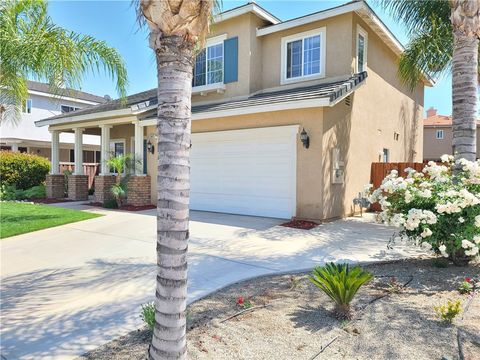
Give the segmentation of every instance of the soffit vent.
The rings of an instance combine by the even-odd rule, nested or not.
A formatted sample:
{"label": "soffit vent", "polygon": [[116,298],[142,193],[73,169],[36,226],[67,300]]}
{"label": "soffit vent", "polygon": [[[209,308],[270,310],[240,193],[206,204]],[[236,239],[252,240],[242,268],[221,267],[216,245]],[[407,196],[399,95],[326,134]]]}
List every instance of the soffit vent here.
{"label": "soffit vent", "polygon": [[347,96],[345,99],[345,105],[349,107],[351,106],[351,96]]}

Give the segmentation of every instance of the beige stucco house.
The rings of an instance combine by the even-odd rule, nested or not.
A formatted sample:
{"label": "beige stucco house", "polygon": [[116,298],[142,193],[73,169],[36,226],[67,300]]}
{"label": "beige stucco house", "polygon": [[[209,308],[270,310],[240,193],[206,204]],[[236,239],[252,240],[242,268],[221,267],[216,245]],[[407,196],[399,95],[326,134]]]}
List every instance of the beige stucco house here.
{"label": "beige stucco house", "polygon": [[[424,85],[432,85],[428,77],[411,92],[397,78],[397,61],[404,48],[365,2],[359,1],[283,22],[256,4],[250,3],[217,15],[213,33],[208,38],[205,51],[199,53],[195,62],[192,103],[191,197],[190,209],[284,218],[330,219],[351,213],[353,199],[370,180],[370,163],[378,161],[422,161]],[[114,101],[91,108],[37,122],[37,126],[49,126],[54,142],[59,132],[74,132],[81,148],[81,133],[102,135],[102,159],[106,158],[112,145],[115,153],[132,152],[140,164],[131,180],[129,200],[134,203],[156,202],[157,153],[156,118],[156,89],[128,96],[126,104]],[[108,196],[109,169],[103,164],[101,176],[96,179],[96,196],[99,201]],[[55,180],[50,180],[51,196],[55,196]]]}
{"label": "beige stucco house", "polygon": [[[453,136],[452,129],[452,116],[438,115],[436,109],[431,107],[427,111],[427,116],[424,120],[424,135],[423,146],[424,160],[440,160],[440,157],[445,154],[453,154],[452,141]],[[480,143],[480,119],[477,123],[477,143]],[[477,158],[480,158],[480,148],[477,148]]]}

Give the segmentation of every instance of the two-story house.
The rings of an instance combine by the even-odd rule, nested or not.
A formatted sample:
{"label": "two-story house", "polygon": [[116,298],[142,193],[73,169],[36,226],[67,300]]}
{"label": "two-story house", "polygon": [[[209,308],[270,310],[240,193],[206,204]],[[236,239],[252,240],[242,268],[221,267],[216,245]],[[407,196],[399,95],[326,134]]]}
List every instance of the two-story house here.
{"label": "two-story house", "polygon": [[[453,154],[452,139],[453,139],[452,124],[452,116],[441,115],[437,114],[437,110],[432,107],[427,110],[427,116],[424,120],[424,130],[423,134],[424,138],[423,143],[423,150],[424,160],[429,160],[438,161],[443,154]],[[477,144],[480,144],[480,119],[477,122]],[[480,148],[477,147],[477,158],[480,158]]]}
{"label": "two-story house", "polygon": [[[27,81],[28,93],[28,98],[22,108],[21,119],[16,123],[8,121],[0,124],[0,145],[2,150],[8,150],[32,153],[51,159],[51,135],[46,127],[36,127],[34,122],[57,115],[66,114],[74,111],[107,102],[106,98],[76,90],[66,89],[60,94],[52,94],[48,84],[32,81]],[[98,136],[90,135],[85,135],[83,149],[85,161],[93,163],[100,161],[100,140]],[[73,161],[73,152],[74,138],[72,134],[62,133],[60,139],[59,159],[63,162]]]}
{"label": "two-story house", "polygon": [[[370,180],[371,163],[378,161],[422,161],[424,85],[432,85],[427,76],[412,93],[397,77],[397,62],[404,48],[365,2],[358,1],[283,22],[253,2],[217,15],[213,33],[208,37],[205,49],[196,56],[193,81],[190,209],[283,218],[329,219],[351,214],[352,201]],[[102,157],[113,147],[117,153],[132,152],[143,166],[137,168],[130,189],[134,203],[156,203],[157,159],[156,110],[157,104],[156,89],[128,96],[126,104],[114,101],[71,114],[65,114],[37,122],[37,126],[48,126],[55,138],[59,132],[74,131],[79,140],[82,133],[102,135]],[[112,182],[109,169],[103,166],[101,175],[95,180],[97,200],[101,201],[109,195],[108,188]],[[52,185],[51,196],[56,185]]]}

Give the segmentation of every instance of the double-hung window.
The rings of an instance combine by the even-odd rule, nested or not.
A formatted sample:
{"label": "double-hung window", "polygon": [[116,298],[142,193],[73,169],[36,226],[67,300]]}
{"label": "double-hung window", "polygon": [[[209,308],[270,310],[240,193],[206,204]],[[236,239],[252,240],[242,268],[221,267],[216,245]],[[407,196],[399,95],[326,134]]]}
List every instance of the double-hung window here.
{"label": "double-hung window", "polygon": [[357,25],[357,35],[356,58],[356,63],[357,73],[359,73],[367,70],[367,54],[368,34],[364,29]]}
{"label": "double-hung window", "polygon": [[436,130],[436,139],[439,140],[443,140],[444,138],[444,131],[442,130]]}
{"label": "double-hung window", "polygon": [[224,75],[224,49],[223,38],[220,40],[216,38],[211,40],[207,40],[207,46],[197,54],[195,61],[193,79],[193,87],[206,86],[214,84],[223,83]]}
{"label": "double-hung window", "polygon": [[282,83],[286,83],[301,79],[307,78],[324,77],[325,67],[325,28],[323,28],[283,38],[282,41]]}
{"label": "double-hung window", "polygon": [[22,112],[24,113],[31,114],[32,112],[32,108],[33,104],[32,99],[27,99],[23,105],[22,108]]}

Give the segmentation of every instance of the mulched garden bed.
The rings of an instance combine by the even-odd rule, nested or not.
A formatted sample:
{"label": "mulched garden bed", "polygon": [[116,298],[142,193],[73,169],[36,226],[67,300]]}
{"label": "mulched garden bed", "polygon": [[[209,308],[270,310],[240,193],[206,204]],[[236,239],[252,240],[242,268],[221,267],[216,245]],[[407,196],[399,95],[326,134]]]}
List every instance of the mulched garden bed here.
{"label": "mulched garden bed", "polygon": [[[137,206],[129,205],[125,205],[115,209],[117,210],[130,211],[136,212],[134,211],[141,211],[155,209],[157,205],[149,205]],[[103,204],[100,202],[88,202],[81,205],[85,205],[104,208]]]}
{"label": "mulched garden bed", "polygon": [[284,223],[280,224],[280,226],[288,227],[293,228],[299,229],[308,230],[315,228],[318,224],[314,222],[305,220],[292,219],[291,221]]}
{"label": "mulched garden bed", "polygon": [[69,202],[73,202],[74,200],[67,199],[61,198],[57,199],[45,198],[40,198],[36,199],[30,199],[28,200],[34,203],[45,204],[52,204]]}
{"label": "mulched garden bed", "polygon": [[[431,259],[421,259],[368,265],[363,267],[375,275],[374,280],[360,290],[354,302],[355,316],[352,321],[339,321],[332,316],[333,303],[309,281],[306,274],[264,276],[232,285],[188,306],[187,319],[188,354],[190,359],[316,359],[384,359],[421,360],[460,359],[460,350],[465,360],[478,360],[480,352],[480,293],[473,297],[459,294],[457,287],[464,278],[480,276],[480,264],[467,267],[440,267],[439,262]],[[146,359],[151,334],[145,327],[115,340],[78,358],[84,360],[135,360]],[[455,299],[461,300],[463,311],[450,326],[438,320],[433,307]],[[238,301],[240,297],[251,302],[253,306],[249,311],[239,314],[242,308]],[[393,279],[398,286],[391,287]]]}

